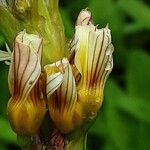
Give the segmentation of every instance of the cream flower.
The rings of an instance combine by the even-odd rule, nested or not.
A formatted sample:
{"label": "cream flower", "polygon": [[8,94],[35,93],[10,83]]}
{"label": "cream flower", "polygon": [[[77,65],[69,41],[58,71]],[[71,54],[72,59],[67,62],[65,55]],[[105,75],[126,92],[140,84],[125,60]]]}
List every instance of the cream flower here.
{"label": "cream flower", "polygon": [[[78,83],[78,98],[81,102],[83,105],[84,112],[86,116],[91,118],[96,116],[97,113],[102,103],[103,99],[103,93],[105,82],[113,67],[113,61],[112,54],[114,49],[112,44],[111,43],[111,35],[110,31],[108,27],[101,29],[97,29],[97,25],[96,28],[91,22],[90,25],[87,21],[87,24],[77,25],[75,34],[74,41],[78,41],[75,43],[77,43],[74,49],[74,62],[73,66],[75,66],[79,72],[81,76],[80,80]],[[85,12],[83,11],[81,13],[78,18],[80,18],[81,14],[86,12],[88,15],[87,9]],[[87,18],[86,15],[85,18]]]}
{"label": "cream flower", "polygon": [[30,34],[28,34],[24,31],[18,34],[15,40],[14,45],[14,49],[12,54],[11,63],[9,71],[8,80],[11,97],[8,104],[7,111],[8,109],[8,114],[12,128],[14,129],[14,131],[20,134],[32,134],[36,133],[42,121],[46,111],[46,106],[45,102],[43,98],[42,88],[42,84],[40,79],[41,71],[41,67],[40,63],[41,61],[42,43],[42,39],[38,36]]}
{"label": "cream flower", "polygon": [[73,76],[71,67],[67,59],[65,58],[60,61],[56,62],[56,63],[45,66],[45,68],[47,75],[47,90],[48,106],[50,115],[57,128],[63,133],[67,133],[75,128],[80,123],[80,119],[79,115],[81,114],[77,108],[78,103],[77,100],[77,91],[74,76]]}

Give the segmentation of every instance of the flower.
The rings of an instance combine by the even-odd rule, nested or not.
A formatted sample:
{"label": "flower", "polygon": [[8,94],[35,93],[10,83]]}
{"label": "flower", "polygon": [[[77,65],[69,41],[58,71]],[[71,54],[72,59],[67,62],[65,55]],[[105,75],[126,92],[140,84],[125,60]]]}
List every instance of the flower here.
{"label": "flower", "polygon": [[11,97],[8,103],[7,109],[10,122],[12,127],[14,131],[20,134],[32,135],[32,134],[36,133],[40,126],[44,117],[46,110],[46,106],[45,101],[43,97],[42,87],[41,76],[41,68],[40,61],[41,63],[42,44],[42,40],[39,36],[31,34],[27,34],[24,30],[17,35],[17,36],[14,43],[14,48],[12,54],[11,63],[9,71],[8,79],[10,94],[11,92]]}
{"label": "flower", "polygon": [[47,93],[49,113],[54,123],[59,130],[63,133],[69,133],[81,125],[88,120],[95,118],[102,104],[103,100],[103,94],[105,82],[113,67],[113,60],[112,55],[113,51],[113,47],[111,43],[111,36],[110,31],[108,27],[101,29],[97,29],[92,23],[91,17],[91,13],[87,10],[82,10],[77,20],[76,26],[76,30],[75,35],[73,39],[70,43],[70,62],[65,58],[55,63],[45,66],[45,71],[47,75]]}
{"label": "flower", "polygon": [[69,61],[65,58],[63,58],[63,59],[55,63],[48,65],[45,66],[45,70],[47,74],[47,90],[46,88],[47,93],[48,103],[49,113],[51,117],[51,118],[58,129],[63,133],[67,133],[74,129],[76,126],[80,124],[80,110],[77,110],[77,104],[78,106],[77,97],[77,91],[75,81]]}
{"label": "flower", "polygon": [[[113,67],[113,60],[112,55],[114,47],[111,43],[111,34],[107,25],[105,28],[99,29],[93,25],[91,14],[87,9],[81,11],[77,19],[74,37],[69,44],[70,54],[69,58],[63,58],[51,64],[46,64],[44,67],[44,78],[42,78],[41,68],[42,46],[44,45],[42,40],[39,36],[32,34],[28,34],[24,31],[20,32],[17,36],[14,43],[14,49],[12,55],[9,73],[9,87],[11,95],[8,105],[8,116],[9,116],[11,125],[15,132],[22,134],[26,134],[30,135],[37,132],[45,115],[47,102],[49,113],[53,123],[61,132],[66,134],[81,126],[84,123],[96,117],[97,113],[102,105],[105,82],[109,75]],[[43,92],[45,93],[46,90],[46,95],[43,96]],[[45,74],[46,76],[46,86],[45,83]],[[45,102],[45,97],[47,97],[47,101]],[[26,120],[22,121],[25,116]],[[46,50],[44,54],[48,54]]]}
{"label": "flower", "polygon": [[[73,66],[75,66],[79,72],[81,76],[80,80],[78,83],[78,99],[83,106],[84,114],[87,118],[94,118],[102,104],[103,98],[103,93],[105,82],[113,67],[113,61],[112,54],[114,49],[112,44],[111,43],[111,35],[110,31],[107,25],[105,28],[101,29],[97,29],[97,25],[96,27],[92,24],[90,14],[91,13],[87,10],[83,10],[80,14],[78,18],[83,19],[77,22],[82,22],[85,24],[77,24],[76,29],[74,40],[75,41],[77,41],[76,47],[74,49],[74,53],[75,53]],[[82,18],[80,16],[84,14],[87,14],[87,18],[86,15]],[[84,21],[87,20],[86,22]]]}
{"label": "flower", "polygon": [[[82,141],[85,135],[85,131],[87,131],[87,127],[97,115],[103,101],[105,83],[113,67],[113,60],[112,55],[114,47],[111,43],[111,33],[108,27],[100,29],[93,24],[91,12],[86,9],[81,11],[76,21],[75,34],[71,41],[69,43],[69,48],[64,32],[64,28],[59,11],[58,4],[59,0],[0,0],[0,21],[1,31],[6,38],[7,44],[7,52],[0,51],[0,61],[5,61],[6,64],[10,65],[8,78],[9,88],[11,96],[8,103],[7,109],[8,115],[12,128],[19,136],[19,138],[31,138],[33,143],[37,145],[40,139],[42,146],[48,149],[58,148],[59,149],[63,148],[72,149],[70,148],[78,149],[83,146]],[[13,52],[10,52],[9,48],[12,49],[12,42],[16,36],[13,47]],[[27,34],[24,29],[33,34]],[[33,135],[36,135],[37,139],[33,139]],[[30,147],[28,143],[26,147]]]}

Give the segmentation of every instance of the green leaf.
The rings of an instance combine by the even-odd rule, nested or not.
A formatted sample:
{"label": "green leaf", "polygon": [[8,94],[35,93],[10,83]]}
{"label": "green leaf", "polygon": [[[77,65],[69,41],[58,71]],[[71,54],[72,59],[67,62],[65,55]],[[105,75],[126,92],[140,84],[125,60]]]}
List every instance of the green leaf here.
{"label": "green leaf", "polygon": [[15,36],[16,36],[17,32],[21,30],[20,24],[19,23],[5,7],[4,9],[1,5],[0,7],[0,30],[1,32],[4,36],[6,40],[10,47],[11,46],[12,48],[12,44]]}
{"label": "green leaf", "polygon": [[120,99],[119,105],[120,109],[133,116],[139,120],[146,122],[150,124],[150,112],[149,105],[150,107],[150,102],[144,99],[140,99],[135,97],[128,96],[124,96],[122,99],[121,101]]}
{"label": "green leaf", "polygon": [[128,58],[126,64],[126,80],[127,90],[129,94],[140,98],[150,100],[150,96],[149,92],[150,86],[150,73],[149,69],[150,65],[150,56],[148,54],[141,51],[137,51],[129,53]]}
{"label": "green leaf", "polygon": [[0,114],[6,116],[6,109],[7,103],[9,99],[9,95],[8,84],[7,78],[8,80],[8,66],[2,62],[0,62]]}
{"label": "green leaf", "polygon": [[149,15],[150,13],[150,9],[143,1],[137,0],[119,0],[119,6],[130,16],[138,23],[142,26],[147,28],[150,29],[150,19]]}
{"label": "green leaf", "polygon": [[124,18],[122,13],[121,13],[117,4],[117,3],[112,0],[93,0],[95,1],[90,1],[89,6],[90,9],[93,15],[93,20],[94,18],[95,22],[103,26],[103,27],[107,25],[105,24],[109,24],[110,27],[113,32],[115,38],[118,37],[116,38],[121,38],[123,34],[123,18]]}
{"label": "green leaf", "polygon": [[115,143],[112,145],[116,147],[113,149],[120,149],[122,150],[127,149],[131,150],[134,149],[141,150],[142,145],[145,140],[145,144],[144,146],[145,148],[149,146],[149,142],[148,142],[147,138],[149,138],[150,128],[149,123],[150,125],[150,115],[149,117],[150,112],[149,105],[150,107],[150,102],[146,100],[131,96],[122,91],[116,83],[112,81],[111,81],[107,83],[106,92],[106,103],[105,110],[107,122],[106,126],[108,134],[107,140],[108,144],[111,143]]}
{"label": "green leaf", "polygon": [[[110,29],[112,33],[113,41],[113,43],[115,47],[116,53],[116,57],[118,57],[117,61],[119,61],[119,62],[123,60],[120,56],[119,52],[123,53],[121,52],[125,49],[124,40],[123,42],[124,35],[124,31],[125,25],[124,20],[125,16],[123,14],[121,10],[120,12],[120,7],[119,7],[117,2],[113,0],[91,0],[89,3],[89,9],[92,13],[92,14],[94,21],[95,24],[99,24],[99,28],[105,27],[108,23]],[[119,65],[122,65],[120,62]]]}
{"label": "green leaf", "polygon": [[122,121],[120,114],[119,114],[117,109],[118,101],[123,97],[123,93],[120,89],[114,82],[111,81],[107,83],[105,97],[106,104],[106,108],[105,110],[107,122],[106,127],[108,131],[108,140],[111,139],[111,143],[112,141],[114,144],[115,149],[119,149],[124,150],[128,149],[128,135],[126,126],[124,126],[124,123]]}
{"label": "green leaf", "polygon": [[1,142],[0,141],[0,146],[1,150],[7,150],[7,147]]}
{"label": "green leaf", "polygon": [[0,47],[3,46],[5,41],[4,38],[0,32]]}
{"label": "green leaf", "polygon": [[12,130],[10,126],[8,121],[5,119],[1,117],[0,118],[0,132],[1,130],[0,135],[0,140],[5,142],[8,143],[16,143],[16,136],[14,132]]}
{"label": "green leaf", "polygon": [[21,149],[27,150],[31,148],[31,143],[32,145],[31,139],[31,138],[32,137],[28,136],[17,135],[17,143]]}
{"label": "green leaf", "polygon": [[60,10],[61,12],[62,18],[64,25],[65,29],[64,27],[66,35],[68,38],[74,37],[73,36],[74,30],[74,26],[71,21],[70,16],[66,10],[62,9]]}
{"label": "green leaf", "polygon": [[135,22],[136,23],[131,23],[126,25],[124,31],[125,34],[133,34],[139,32],[143,30],[143,26],[142,25]]}
{"label": "green leaf", "polygon": [[105,107],[101,106],[103,107],[101,108],[99,113],[96,119],[96,120],[93,124],[90,129],[90,132],[88,133],[93,134],[98,136],[102,135],[100,136],[105,136],[107,133],[106,127],[106,123],[105,112],[103,108]]}

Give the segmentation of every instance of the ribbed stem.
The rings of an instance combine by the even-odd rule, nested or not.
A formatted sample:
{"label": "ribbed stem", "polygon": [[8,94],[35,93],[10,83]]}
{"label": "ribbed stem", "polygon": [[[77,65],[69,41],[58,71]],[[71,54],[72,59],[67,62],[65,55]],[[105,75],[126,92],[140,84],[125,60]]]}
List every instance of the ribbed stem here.
{"label": "ribbed stem", "polygon": [[81,136],[77,137],[76,138],[71,140],[72,141],[68,141],[70,142],[66,145],[65,150],[86,150],[87,135],[88,134],[82,134]]}

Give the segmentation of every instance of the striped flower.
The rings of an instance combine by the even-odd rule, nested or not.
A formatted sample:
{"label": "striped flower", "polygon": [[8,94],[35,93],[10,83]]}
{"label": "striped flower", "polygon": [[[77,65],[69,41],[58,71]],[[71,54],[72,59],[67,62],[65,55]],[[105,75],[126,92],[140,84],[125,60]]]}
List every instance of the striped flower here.
{"label": "striped flower", "polygon": [[[113,67],[113,59],[112,54],[114,49],[112,44],[111,43],[111,35],[110,31],[106,25],[106,27],[101,29],[97,29],[97,28],[98,27],[93,25],[91,20],[90,13],[88,10],[83,10],[80,14],[78,18],[78,21],[80,17],[82,19],[81,20],[77,22],[75,35],[73,42],[73,43],[70,44],[76,43],[74,47],[71,51],[74,53],[74,58],[73,65],[75,69],[76,67],[76,74],[80,74],[80,79],[77,84],[78,92],[78,101],[82,104],[84,115],[87,118],[94,118],[102,104],[103,98],[103,93],[106,80],[108,77]],[[81,17],[83,14],[87,14],[87,16]],[[78,22],[85,22],[83,23],[78,23]]]}
{"label": "striped flower", "polygon": [[111,43],[111,35],[110,31],[108,27],[101,29],[97,29],[97,26],[92,25],[91,14],[88,10],[82,10],[77,20],[76,25],[76,30],[75,35],[73,39],[70,43],[70,57],[69,61],[65,58],[55,63],[45,66],[45,71],[47,75],[47,90],[48,106],[50,115],[57,128],[63,133],[68,133],[78,127],[84,122],[88,120],[92,119],[96,116],[98,111],[102,104],[103,98],[103,94],[105,83],[113,67],[113,60],[112,55],[113,51],[113,47]]}
{"label": "striped flower", "polygon": [[18,34],[15,40],[14,44],[14,48],[12,53],[10,69],[9,70],[8,80],[10,93],[11,93],[11,97],[8,103],[8,105],[7,109],[10,122],[12,127],[14,131],[20,134],[25,134],[30,135],[36,133],[40,126],[46,111],[46,105],[43,96],[42,90],[41,71],[41,66],[40,64],[41,60],[42,44],[42,40],[39,36],[30,34],[28,34],[24,31]]}
{"label": "striped flower", "polygon": [[47,65],[45,66],[45,70],[47,74],[47,87],[46,92],[47,90],[48,106],[50,115],[57,128],[63,133],[67,133],[75,128],[80,123],[80,119],[79,115],[81,115],[80,110],[77,110],[77,104],[78,106],[77,97],[77,91],[75,81],[70,64],[66,58],[63,59],[53,64]]}

